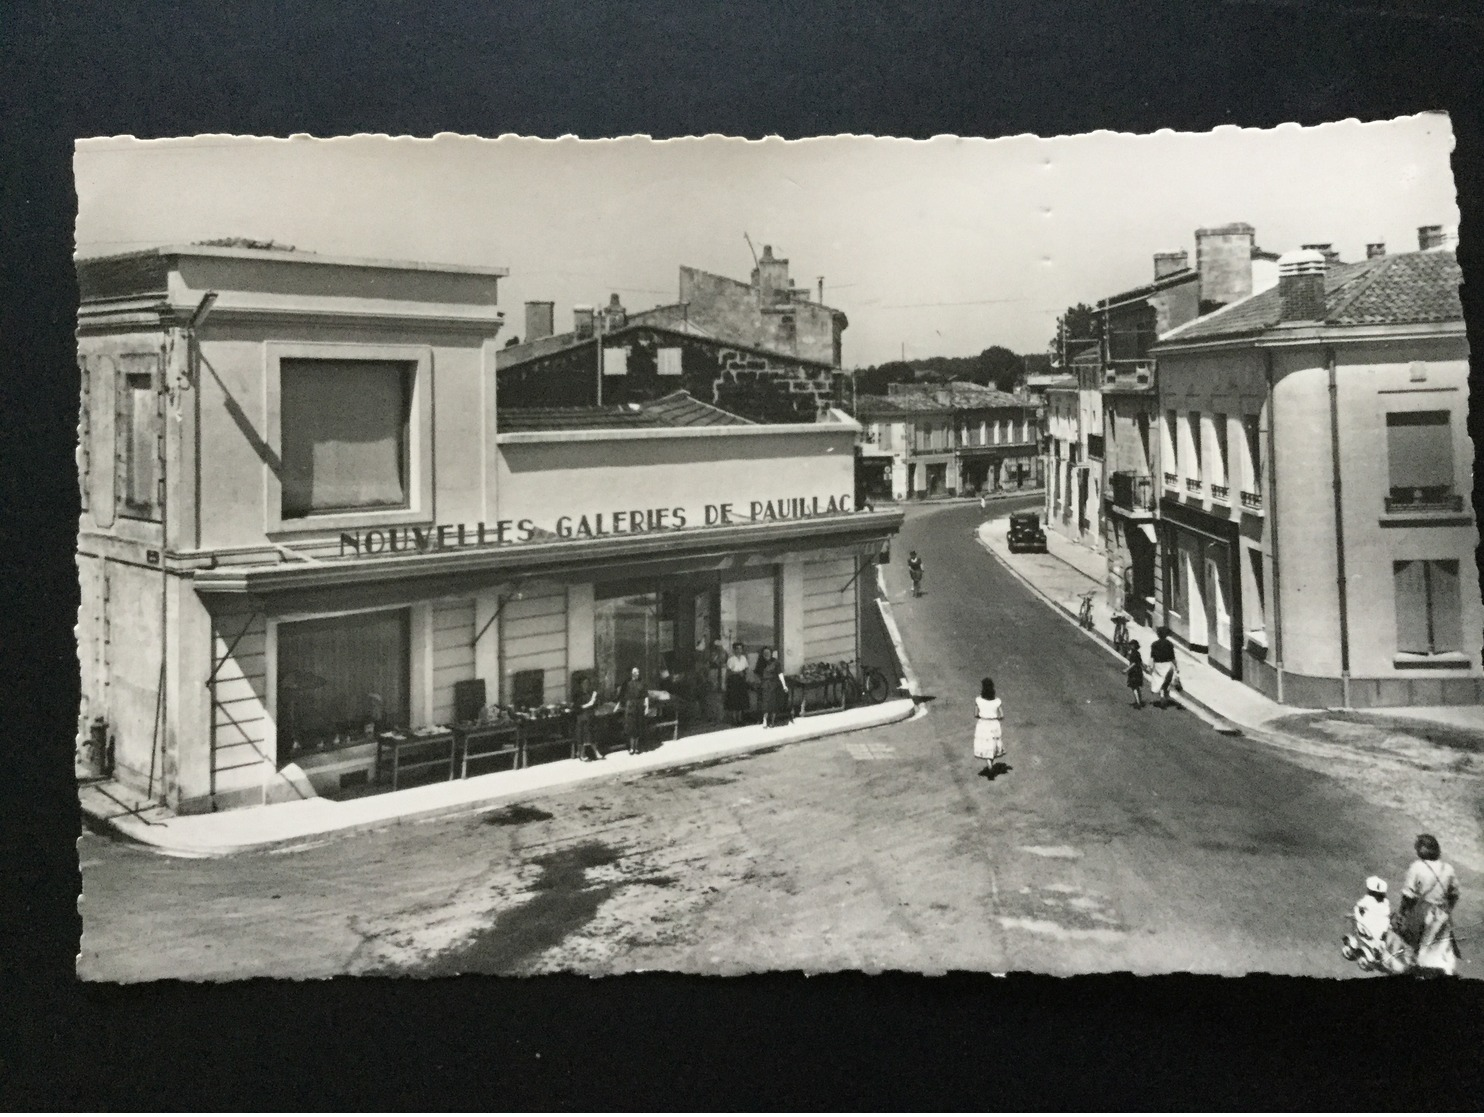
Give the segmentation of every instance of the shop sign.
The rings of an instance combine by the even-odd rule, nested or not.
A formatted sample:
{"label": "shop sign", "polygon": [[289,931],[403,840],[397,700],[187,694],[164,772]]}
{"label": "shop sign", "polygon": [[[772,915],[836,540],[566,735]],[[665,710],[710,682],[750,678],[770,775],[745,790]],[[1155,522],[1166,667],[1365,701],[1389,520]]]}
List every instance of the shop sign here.
{"label": "shop sign", "polygon": [[850,495],[823,497],[813,496],[749,502],[744,506],[732,503],[706,504],[699,510],[676,506],[662,508],[619,510],[558,518],[551,529],[544,531],[531,519],[503,520],[488,524],[482,522],[344,532],[340,533],[339,557],[403,553],[425,553],[452,549],[528,542],[543,534],[566,540],[658,533],[691,527],[765,523],[803,519],[852,512]]}

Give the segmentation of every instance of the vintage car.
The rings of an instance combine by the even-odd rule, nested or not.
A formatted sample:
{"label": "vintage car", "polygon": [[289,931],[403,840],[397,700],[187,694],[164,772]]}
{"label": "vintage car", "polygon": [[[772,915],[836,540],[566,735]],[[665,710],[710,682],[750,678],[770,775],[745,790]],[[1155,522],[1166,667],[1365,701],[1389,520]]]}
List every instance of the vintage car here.
{"label": "vintage car", "polygon": [[1022,512],[1012,514],[1009,519],[1008,538],[1008,548],[1012,553],[1026,551],[1046,552],[1047,548],[1046,535],[1040,524],[1039,515],[1034,512]]}

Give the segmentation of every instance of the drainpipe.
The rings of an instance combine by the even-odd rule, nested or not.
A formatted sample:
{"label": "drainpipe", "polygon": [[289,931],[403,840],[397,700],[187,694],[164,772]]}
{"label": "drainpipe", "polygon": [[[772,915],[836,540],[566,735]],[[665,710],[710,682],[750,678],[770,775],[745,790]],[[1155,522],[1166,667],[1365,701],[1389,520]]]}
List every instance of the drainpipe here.
{"label": "drainpipe", "polygon": [[1347,580],[1345,559],[1341,467],[1339,444],[1336,353],[1333,347],[1326,347],[1325,352],[1329,399],[1333,494],[1335,517],[1336,567],[1341,664],[1342,706],[1350,708],[1350,671]]}
{"label": "drainpipe", "polygon": [[1274,359],[1272,350],[1263,350],[1267,388],[1267,515],[1271,544],[1271,560],[1270,564],[1273,588],[1272,602],[1273,628],[1271,639],[1277,690],[1276,700],[1280,705],[1284,703],[1283,637],[1278,496],[1276,452],[1276,403]]}

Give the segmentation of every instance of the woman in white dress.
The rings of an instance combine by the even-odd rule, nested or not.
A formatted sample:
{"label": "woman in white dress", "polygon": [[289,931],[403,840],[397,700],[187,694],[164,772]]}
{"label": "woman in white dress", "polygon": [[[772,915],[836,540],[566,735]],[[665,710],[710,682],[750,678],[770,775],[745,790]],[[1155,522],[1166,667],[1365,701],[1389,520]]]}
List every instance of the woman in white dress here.
{"label": "woman in white dress", "polygon": [[986,761],[987,769],[992,772],[996,763],[1005,753],[1002,729],[1002,703],[996,696],[993,680],[985,677],[981,684],[981,694],[976,700],[976,719],[973,752],[975,758]]}

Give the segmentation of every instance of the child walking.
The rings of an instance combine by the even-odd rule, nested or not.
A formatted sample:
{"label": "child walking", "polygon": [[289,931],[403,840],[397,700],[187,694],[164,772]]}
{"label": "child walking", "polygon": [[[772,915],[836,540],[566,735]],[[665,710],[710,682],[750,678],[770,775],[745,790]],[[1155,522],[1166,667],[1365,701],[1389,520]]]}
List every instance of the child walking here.
{"label": "child walking", "polygon": [[1145,681],[1145,668],[1141,653],[1140,647],[1137,642],[1131,642],[1128,657],[1128,665],[1126,669],[1126,684],[1133,693],[1134,697],[1133,705],[1137,708],[1142,709],[1144,704],[1142,694]]}

